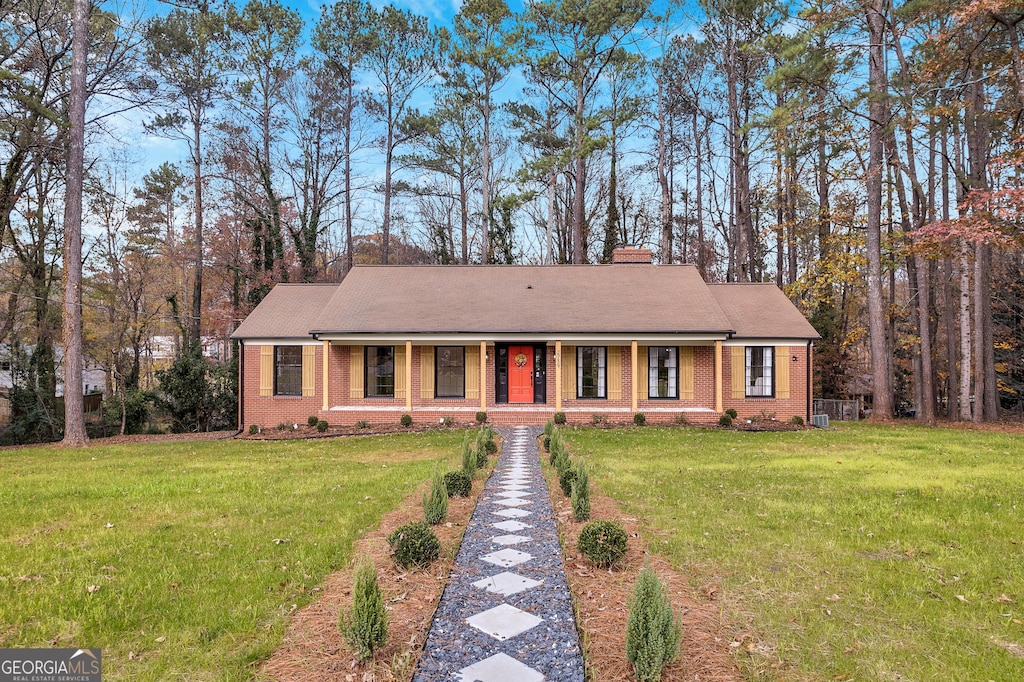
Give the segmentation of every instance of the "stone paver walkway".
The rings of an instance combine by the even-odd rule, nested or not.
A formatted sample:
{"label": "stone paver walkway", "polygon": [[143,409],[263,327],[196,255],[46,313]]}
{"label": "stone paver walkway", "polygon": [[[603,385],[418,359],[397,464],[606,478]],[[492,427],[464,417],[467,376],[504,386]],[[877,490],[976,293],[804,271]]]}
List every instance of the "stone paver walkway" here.
{"label": "stone paver walkway", "polygon": [[508,682],[584,682],[582,656],[553,513],[541,469],[536,441],[542,430],[535,427],[519,427],[501,432],[506,441],[497,467],[486,484],[465,533],[452,572],[436,613],[413,681]]}

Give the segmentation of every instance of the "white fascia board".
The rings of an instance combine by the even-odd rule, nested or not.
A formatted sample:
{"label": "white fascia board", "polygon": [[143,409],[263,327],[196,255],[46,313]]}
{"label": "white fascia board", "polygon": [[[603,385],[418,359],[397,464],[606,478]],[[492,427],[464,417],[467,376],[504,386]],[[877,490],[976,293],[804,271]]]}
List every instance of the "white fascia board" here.
{"label": "white fascia board", "polygon": [[309,337],[280,337],[278,338],[252,338],[238,339],[246,345],[266,345],[289,346],[322,346],[324,341]]}
{"label": "white fascia board", "polygon": [[586,334],[520,333],[454,334],[359,334],[351,335],[322,333],[316,336],[320,341],[327,340],[339,344],[366,345],[387,345],[402,344],[410,340],[416,345],[476,345],[483,341],[490,343],[544,343],[551,346],[557,341],[570,345],[590,344],[595,345],[628,345],[633,341],[646,345],[679,345],[702,346],[711,345],[716,341],[725,341],[727,336],[723,334],[620,334]]}
{"label": "white fascia board", "polygon": [[724,342],[722,346],[802,346],[806,346],[808,339],[804,338],[734,338]]}

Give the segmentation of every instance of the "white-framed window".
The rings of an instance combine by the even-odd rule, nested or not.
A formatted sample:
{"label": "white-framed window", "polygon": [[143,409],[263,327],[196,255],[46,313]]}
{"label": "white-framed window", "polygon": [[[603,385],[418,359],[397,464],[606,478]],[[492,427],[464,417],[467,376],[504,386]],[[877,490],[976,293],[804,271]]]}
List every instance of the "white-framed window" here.
{"label": "white-framed window", "polygon": [[648,379],[649,383],[648,392],[650,398],[678,399],[678,347],[650,346],[648,348],[649,358]]}
{"label": "white-framed window", "polygon": [[607,394],[606,390],[607,380],[606,374],[607,360],[606,347],[597,347],[579,346],[577,350],[577,398],[606,398]]}
{"label": "white-framed window", "polygon": [[765,347],[757,346],[747,346],[746,350],[745,367],[745,397],[774,397],[774,348],[769,346]]}

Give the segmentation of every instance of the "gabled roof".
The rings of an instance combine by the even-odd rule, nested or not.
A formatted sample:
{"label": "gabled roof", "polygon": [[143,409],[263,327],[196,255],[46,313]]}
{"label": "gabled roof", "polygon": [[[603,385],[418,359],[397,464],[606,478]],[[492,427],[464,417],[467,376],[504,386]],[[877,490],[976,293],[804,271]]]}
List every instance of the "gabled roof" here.
{"label": "gabled roof", "polygon": [[353,268],[311,329],[316,334],[425,333],[700,333],[728,333],[733,327],[693,266],[614,265],[540,266],[365,266]]}
{"label": "gabled roof", "polygon": [[336,283],[324,284],[293,284],[284,283],[276,285],[253,311],[246,318],[232,334],[232,338],[308,338],[314,321],[330,300],[340,285]]}
{"label": "gabled roof", "polygon": [[733,283],[729,284],[712,284],[706,285],[721,308],[733,323],[736,338],[762,339],[779,338],[816,339],[820,337],[815,329],[777,286],[771,283]]}
{"label": "gabled roof", "polygon": [[489,334],[680,335],[775,339],[815,339],[819,335],[778,287],[772,284],[707,285],[692,265],[615,264],[611,265],[510,266],[355,266],[341,284],[278,284],[235,331],[232,338],[253,339],[397,335]]}

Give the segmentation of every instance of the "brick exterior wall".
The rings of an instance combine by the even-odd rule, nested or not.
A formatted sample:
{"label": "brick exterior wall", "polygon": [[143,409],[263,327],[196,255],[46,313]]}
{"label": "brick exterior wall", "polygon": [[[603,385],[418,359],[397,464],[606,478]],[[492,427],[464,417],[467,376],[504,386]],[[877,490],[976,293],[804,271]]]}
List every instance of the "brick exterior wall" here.
{"label": "brick exterior wall", "polygon": [[[255,424],[263,428],[272,428],[280,424],[304,424],[312,414],[332,425],[352,425],[359,421],[374,423],[397,423],[407,411],[405,398],[352,398],[350,394],[350,346],[331,345],[328,360],[329,381],[328,410],[323,410],[323,345],[315,346],[315,396],[260,396],[260,346],[244,344],[241,429]],[[790,395],[789,399],[767,398],[732,398],[731,347],[723,348],[722,407],[735,409],[741,419],[772,414],[778,421],[789,421],[794,415],[807,419],[809,348],[805,344],[790,346],[786,359],[790,367]],[[638,401],[638,411],[643,412],[648,423],[665,423],[679,420],[682,415],[691,423],[716,423],[720,415],[715,410],[714,346],[702,346],[694,348],[694,396],[693,400],[651,399]],[[496,424],[544,423],[554,415],[557,390],[554,347],[548,345],[546,353],[547,403],[524,405],[495,404],[495,354],[493,345],[488,345],[485,377],[486,403],[489,421]],[[622,360],[622,399],[571,399],[562,401],[562,409],[571,423],[591,423],[597,414],[610,423],[631,423],[633,418],[630,345],[620,349]],[[420,346],[413,345],[410,359],[412,366],[410,387],[414,422],[437,422],[447,416],[460,423],[472,423],[480,406],[480,399],[430,399],[421,397],[420,368]],[[646,377],[647,358],[641,356],[639,363],[641,376]],[[778,352],[776,362],[783,360]]]}

